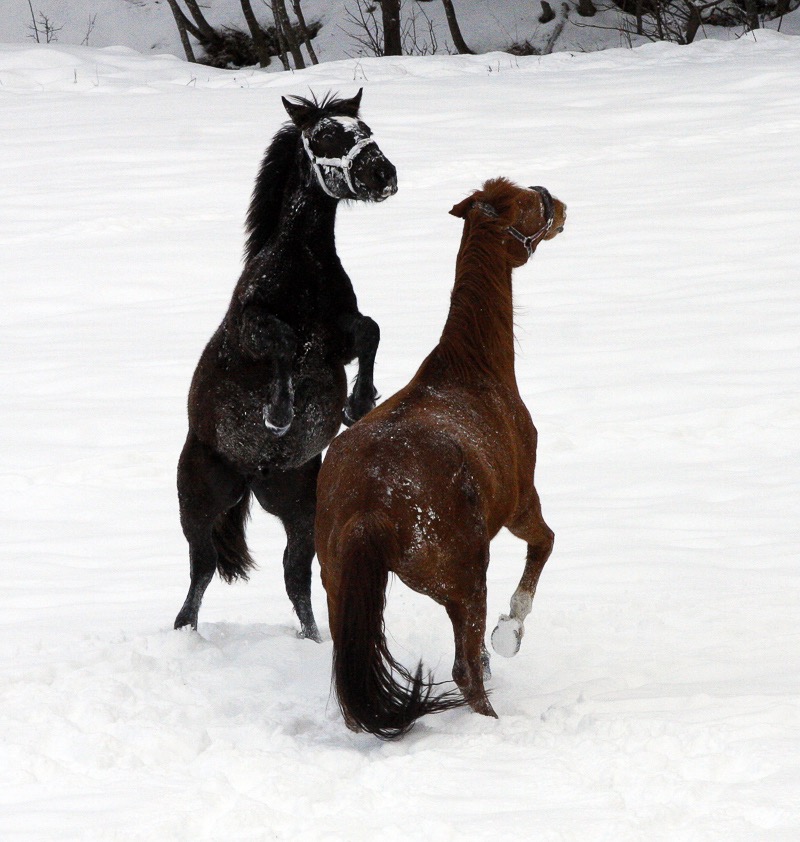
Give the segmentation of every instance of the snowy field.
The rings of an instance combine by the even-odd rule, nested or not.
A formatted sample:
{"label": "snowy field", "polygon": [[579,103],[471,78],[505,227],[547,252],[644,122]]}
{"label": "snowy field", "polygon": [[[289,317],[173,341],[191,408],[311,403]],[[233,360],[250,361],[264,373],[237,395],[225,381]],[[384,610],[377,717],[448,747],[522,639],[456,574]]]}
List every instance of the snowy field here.
{"label": "snowy field", "polygon": [[[0,506],[0,840],[469,840],[703,840],[793,842],[800,837],[800,635],[798,631],[800,447],[800,275],[797,251],[800,184],[800,39],[764,32],[754,39],[517,59],[504,55],[337,62],[296,74],[214,71],[128,51],[22,44],[0,48],[0,220],[1,324]],[[365,87],[362,114],[399,171],[399,194],[382,205],[340,208],[337,245],[366,312],[383,327],[375,381],[386,397],[406,382],[436,340],[445,318],[461,224],[447,210],[489,176],[545,185],[570,206],[566,231],[515,275],[519,384],[541,434],[537,483],[556,540],[516,659],[493,659],[492,701],[501,718],[491,721],[463,710],[423,719],[408,737],[392,745],[346,731],[329,691],[330,644],[300,640],[281,578],[281,528],[257,508],[248,534],[260,567],[249,584],[211,583],[196,634],[171,630],[188,582],[188,556],[178,522],[173,472],[186,430],[185,399],[195,360],[223,314],[241,264],[244,214],[262,151],[285,117],[279,95],[354,91]],[[453,643],[445,611],[394,583],[386,624],[393,651],[449,677]],[[507,534],[495,541],[489,576],[490,629],[521,574],[525,547]],[[315,570],[314,604],[321,627],[327,625],[324,596]]]}

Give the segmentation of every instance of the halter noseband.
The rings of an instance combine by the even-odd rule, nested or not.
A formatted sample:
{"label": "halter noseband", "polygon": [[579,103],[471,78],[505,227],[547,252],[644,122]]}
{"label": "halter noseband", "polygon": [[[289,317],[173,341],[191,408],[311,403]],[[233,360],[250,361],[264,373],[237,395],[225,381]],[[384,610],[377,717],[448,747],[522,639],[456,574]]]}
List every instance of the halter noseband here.
{"label": "halter noseband", "polygon": [[326,184],[322,170],[323,166],[339,168],[343,173],[346,185],[353,195],[357,195],[352,178],[351,169],[356,157],[366,146],[376,145],[376,141],[370,136],[358,140],[344,156],[335,158],[327,158],[317,157],[310,147],[309,135],[304,131],[302,135],[303,146],[308,156],[320,187],[329,196],[336,199],[342,198],[331,191]]}
{"label": "halter noseband", "polygon": [[[551,194],[546,188],[539,186],[531,186],[527,188],[538,193],[541,199],[546,220],[544,225],[538,231],[531,235],[525,235],[513,226],[508,226],[506,229],[510,235],[520,242],[526,250],[528,257],[532,255],[535,248],[551,229],[553,225],[555,216],[555,205]],[[486,202],[476,201],[473,206],[481,210],[486,216],[497,219],[500,215],[494,207]]]}

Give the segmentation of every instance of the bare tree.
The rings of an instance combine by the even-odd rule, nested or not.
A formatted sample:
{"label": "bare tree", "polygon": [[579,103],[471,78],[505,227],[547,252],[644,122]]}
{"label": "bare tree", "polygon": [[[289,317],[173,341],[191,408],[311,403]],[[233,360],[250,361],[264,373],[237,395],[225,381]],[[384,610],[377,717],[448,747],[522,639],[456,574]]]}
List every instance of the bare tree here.
{"label": "bare tree", "polygon": [[285,6],[285,0],[271,0],[271,4],[276,26],[280,28],[287,49],[291,54],[295,64],[295,68],[300,69],[305,68],[305,63]]}
{"label": "bare tree", "polygon": [[44,37],[45,43],[49,44],[57,41],[57,34],[64,26],[57,26],[48,16],[41,12],[37,21],[32,5],[31,0],[29,0],[29,5],[32,22],[28,27],[31,32],[30,37],[39,44]]}
{"label": "bare tree", "polygon": [[293,0],[293,8],[298,21],[298,28],[310,57],[313,65],[319,64],[318,59],[312,44],[312,36],[306,23],[301,6],[301,0]]}
{"label": "bare tree", "polygon": [[455,49],[461,54],[474,54],[474,51],[469,48],[464,40],[458,23],[456,14],[452,0],[442,0],[448,25]]}
{"label": "bare tree", "polygon": [[195,63],[196,59],[191,43],[188,36],[190,23],[178,5],[176,0],[167,0],[174,17],[179,32],[179,36],[188,62]]}
{"label": "bare tree", "polygon": [[390,56],[398,56],[403,54],[402,46],[400,16],[401,4],[401,0],[382,0],[381,3],[383,34],[383,55]]}
{"label": "bare tree", "polygon": [[266,67],[270,62],[270,58],[264,33],[254,14],[250,0],[240,0],[244,16],[249,28],[255,49],[259,59],[259,63],[261,67]]}

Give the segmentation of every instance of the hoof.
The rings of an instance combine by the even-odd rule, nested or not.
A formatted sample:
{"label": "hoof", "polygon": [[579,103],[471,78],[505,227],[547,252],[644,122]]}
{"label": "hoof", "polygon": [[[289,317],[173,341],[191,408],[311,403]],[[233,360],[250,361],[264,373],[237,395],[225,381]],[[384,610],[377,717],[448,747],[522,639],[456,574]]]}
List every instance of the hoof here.
{"label": "hoof", "polygon": [[271,434],[278,438],[283,436],[287,433],[291,426],[291,422],[282,427],[276,426],[270,423],[267,419],[265,414],[264,422],[267,429]]}
{"label": "hoof", "polygon": [[303,626],[297,633],[297,637],[301,639],[310,639],[317,643],[321,643],[321,637],[316,624],[308,626]]}
{"label": "hoof", "polygon": [[179,630],[183,628],[190,627],[195,631],[197,628],[197,616],[193,617],[182,611],[176,618],[174,624],[174,629]]}
{"label": "hoof", "polygon": [[469,701],[470,707],[477,713],[488,717],[499,718],[485,694],[482,697]]}
{"label": "hoof", "polygon": [[501,615],[497,625],[491,635],[491,643],[494,651],[503,657],[510,658],[517,654],[520,648],[522,637],[524,633],[524,627],[522,622],[516,618],[509,617],[508,615]]}
{"label": "hoof", "polygon": [[290,429],[294,416],[294,412],[290,403],[288,407],[278,407],[277,415],[280,422],[287,422],[285,423],[277,423],[270,418],[270,410],[273,409],[273,414],[275,414],[274,408],[268,405],[263,408],[263,419],[266,429],[273,435],[277,437],[282,437]]}
{"label": "hoof", "polygon": [[351,426],[371,411],[375,407],[376,403],[375,398],[360,401],[351,394],[343,410],[343,422],[347,427]]}

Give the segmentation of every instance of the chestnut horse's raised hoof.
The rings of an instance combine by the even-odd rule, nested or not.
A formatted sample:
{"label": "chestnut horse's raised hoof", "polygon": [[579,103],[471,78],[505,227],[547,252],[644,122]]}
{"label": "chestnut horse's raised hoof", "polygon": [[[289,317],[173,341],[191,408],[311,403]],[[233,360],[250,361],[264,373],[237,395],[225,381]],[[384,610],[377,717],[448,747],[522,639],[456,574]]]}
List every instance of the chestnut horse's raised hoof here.
{"label": "chestnut horse's raised hoof", "polygon": [[[554,238],[564,227],[567,207],[542,188],[521,188],[504,179],[493,179],[450,211],[465,220],[449,314],[439,343],[422,364],[412,382],[331,443],[319,477],[315,543],[328,600],[333,647],[333,684],[347,726],[391,739],[405,733],[419,716],[467,704],[480,714],[496,716],[483,686],[490,659],[484,645],[486,621],[486,578],[490,541],[504,525],[528,545],[524,573],[511,601],[510,615],[502,616],[491,641],[502,655],[516,653],[539,576],[553,546],[553,534],[544,521],[533,481],[537,435],[515,380],[511,271],[525,263],[542,240]],[[421,663],[413,676],[389,652],[383,630],[384,591],[391,571],[415,591],[426,594],[444,606],[453,625],[456,652],[452,675],[460,690],[437,695],[432,679],[423,677]]]}
{"label": "chestnut horse's raised hoof", "polygon": [[[247,217],[248,236],[244,268],[223,321],[205,349],[196,368],[189,395],[189,431],[178,466],[178,492],[182,527],[190,548],[190,588],[174,625],[196,627],[201,599],[216,570],[225,581],[246,577],[253,564],[244,536],[252,497],[282,521],[288,539],[283,559],[286,590],[298,615],[301,636],[319,640],[310,597],[316,482],[322,453],[343,422],[351,423],[374,407],[373,365],[380,335],[376,322],[360,313],[353,288],[336,252],[333,230],[339,200],[381,201],[397,191],[396,173],[358,116],[361,92],[351,99],[282,100],[291,121],[276,134],[261,164]],[[349,399],[344,365],[357,357],[358,373]]]}

